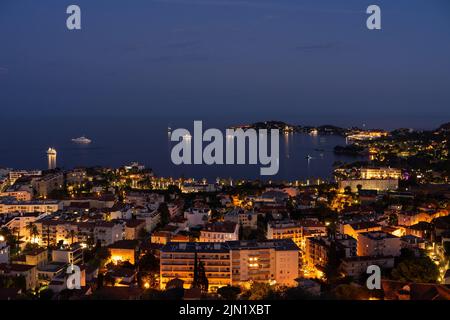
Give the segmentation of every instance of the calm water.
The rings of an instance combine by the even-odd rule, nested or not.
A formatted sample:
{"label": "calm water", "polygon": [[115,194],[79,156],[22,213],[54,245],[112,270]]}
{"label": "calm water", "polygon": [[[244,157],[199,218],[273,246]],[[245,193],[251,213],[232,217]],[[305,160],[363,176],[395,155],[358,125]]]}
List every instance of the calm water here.
{"label": "calm water", "polygon": [[[50,147],[54,147],[58,152],[57,163],[60,168],[71,168],[77,166],[92,166],[96,165],[116,167],[136,161],[153,169],[158,176],[183,176],[213,180],[218,177],[225,177],[254,179],[259,178],[259,165],[187,165],[175,166],[170,159],[170,152],[173,144],[168,138],[168,126],[173,129],[182,127],[191,130],[193,124],[192,120],[167,121],[162,119],[142,118],[109,118],[83,119],[43,118],[41,119],[12,120],[3,124],[0,130],[1,141],[0,146],[0,167],[8,167],[30,169],[45,169],[47,165],[45,152]],[[303,180],[311,178],[330,178],[333,163],[338,160],[351,162],[354,158],[334,155],[332,151],[336,144],[345,144],[345,139],[334,136],[320,136],[316,137],[300,134],[282,135],[280,137],[280,170],[273,180]],[[204,128],[216,127],[223,130],[228,125],[234,125],[235,123],[220,124],[224,121],[217,120],[203,121]],[[72,143],[71,139],[83,135],[88,137],[94,141],[89,145],[79,145]],[[311,160],[306,159],[307,155],[312,156]]]}

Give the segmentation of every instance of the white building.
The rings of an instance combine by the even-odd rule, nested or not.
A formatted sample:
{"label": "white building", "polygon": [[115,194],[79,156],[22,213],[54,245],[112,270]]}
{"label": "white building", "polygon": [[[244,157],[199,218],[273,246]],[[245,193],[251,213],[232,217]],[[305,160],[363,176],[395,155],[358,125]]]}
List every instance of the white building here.
{"label": "white building", "polygon": [[17,179],[24,176],[40,176],[42,175],[42,171],[38,170],[29,171],[23,170],[17,170],[13,171],[10,171],[9,174],[9,179],[11,184],[14,184]]}
{"label": "white building", "polygon": [[10,249],[6,241],[3,236],[0,236],[0,264],[3,263],[9,263],[10,257]]}
{"label": "white building", "polygon": [[151,212],[140,212],[136,214],[137,219],[144,220],[145,222],[145,230],[148,232],[152,232],[160,222],[161,215],[159,211],[155,210]]}
{"label": "white building", "polygon": [[76,264],[83,263],[83,249],[80,244],[76,243],[74,243],[74,244],[70,246],[66,246],[52,250],[52,261],[54,262],[58,262],[70,264]]}
{"label": "white building", "polygon": [[401,239],[391,234],[379,231],[373,232],[364,232],[358,234],[357,245],[357,256],[399,256],[401,248]]}
{"label": "white building", "polygon": [[245,228],[257,229],[257,226],[258,214],[254,212],[248,211],[238,208],[239,209],[234,209],[225,214],[224,219],[225,221],[229,221],[234,222]]}
{"label": "white building", "polygon": [[184,216],[188,221],[188,226],[191,227],[206,224],[209,220],[211,216],[211,209],[207,208],[192,208],[187,211],[184,212]]}
{"label": "white building", "polygon": [[234,222],[225,221],[227,222],[221,222],[209,223],[204,226],[200,233],[200,237],[199,242],[216,242],[235,241],[239,240],[239,225]]}
{"label": "white building", "polygon": [[260,242],[256,241],[241,241],[227,242],[231,249],[232,271],[232,285],[239,285],[251,281],[257,282],[276,283],[282,285],[293,286],[297,285],[296,280],[299,274],[299,248],[291,239],[284,239],[282,240],[268,240]]}
{"label": "white building", "polygon": [[60,202],[55,200],[37,201],[18,201],[13,198],[8,197],[0,199],[0,214],[19,212],[28,213],[52,213],[57,211],[61,209]]}

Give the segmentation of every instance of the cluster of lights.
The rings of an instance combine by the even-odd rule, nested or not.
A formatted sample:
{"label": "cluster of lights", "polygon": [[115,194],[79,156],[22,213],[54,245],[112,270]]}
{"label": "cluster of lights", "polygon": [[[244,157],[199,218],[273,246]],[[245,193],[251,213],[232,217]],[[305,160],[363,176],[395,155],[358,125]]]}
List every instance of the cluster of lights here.
{"label": "cluster of lights", "polygon": [[117,264],[121,261],[123,261],[123,258],[120,256],[113,256],[112,255],[111,260],[114,264]]}
{"label": "cluster of lights", "polygon": [[258,258],[257,257],[249,257],[249,267],[258,267],[259,265],[260,264],[256,263],[258,260]]}

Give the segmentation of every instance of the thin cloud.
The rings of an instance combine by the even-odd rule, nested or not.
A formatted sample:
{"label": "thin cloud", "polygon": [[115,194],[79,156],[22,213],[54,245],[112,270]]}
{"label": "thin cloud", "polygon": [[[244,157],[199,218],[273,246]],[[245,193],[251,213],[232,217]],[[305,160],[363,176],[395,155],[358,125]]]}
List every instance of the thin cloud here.
{"label": "thin cloud", "polygon": [[276,5],[272,3],[265,3],[248,1],[244,1],[238,0],[240,1],[224,0],[151,0],[154,2],[169,4],[193,5],[212,6],[234,6],[253,7],[257,7],[261,8],[266,7],[273,7]]}
{"label": "thin cloud", "polygon": [[299,51],[309,52],[310,51],[325,50],[337,48],[339,45],[339,43],[335,42],[330,42],[326,43],[308,44],[297,45],[299,46],[294,47],[294,50]]}
{"label": "thin cloud", "polygon": [[0,74],[7,74],[9,71],[10,70],[6,67],[4,67],[0,66]]}
{"label": "thin cloud", "polygon": [[364,12],[366,10],[340,9],[315,9],[307,8],[301,5],[289,3],[271,2],[252,1],[244,0],[151,0],[154,2],[163,4],[186,5],[211,6],[225,6],[244,7],[259,8],[263,9],[265,8],[274,9],[279,8],[277,9],[299,10],[305,13],[314,13],[337,14],[352,14]]}
{"label": "thin cloud", "polygon": [[204,55],[196,54],[185,54],[183,55],[163,55],[151,58],[148,59],[148,61],[160,63],[177,63],[196,62],[202,62],[210,60],[208,56]]}
{"label": "thin cloud", "polygon": [[179,42],[175,42],[167,44],[166,48],[177,49],[183,49],[197,47],[200,45],[200,41],[181,41]]}

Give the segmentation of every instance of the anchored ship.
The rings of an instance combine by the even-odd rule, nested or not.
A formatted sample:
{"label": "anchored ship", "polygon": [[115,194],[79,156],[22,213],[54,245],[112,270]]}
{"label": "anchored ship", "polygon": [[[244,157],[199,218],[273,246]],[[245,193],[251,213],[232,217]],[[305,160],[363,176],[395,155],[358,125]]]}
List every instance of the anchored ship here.
{"label": "anchored ship", "polygon": [[72,142],[80,144],[90,144],[92,141],[84,136],[80,137],[72,139]]}

